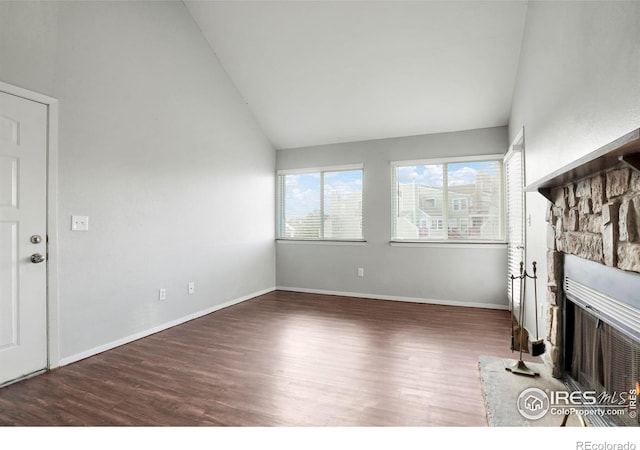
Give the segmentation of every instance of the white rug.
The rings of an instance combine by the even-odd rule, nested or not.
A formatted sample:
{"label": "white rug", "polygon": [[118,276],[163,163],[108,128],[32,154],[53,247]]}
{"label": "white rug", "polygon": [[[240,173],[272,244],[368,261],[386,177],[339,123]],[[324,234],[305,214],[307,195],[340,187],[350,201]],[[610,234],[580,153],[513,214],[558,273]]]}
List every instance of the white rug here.
{"label": "white rug", "polygon": [[[551,377],[549,370],[544,364],[525,362],[528,367],[541,374],[536,377],[531,377],[513,374],[505,369],[505,359],[491,356],[480,356],[479,363],[480,377],[489,426],[547,426],[560,427],[564,416],[553,415],[549,413],[537,420],[530,420],[521,415],[517,407],[517,399],[522,391],[531,387],[536,387],[545,390],[567,390],[564,384],[559,380]],[[579,422],[575,416],[571,416],[565,426],[580,426]]]}

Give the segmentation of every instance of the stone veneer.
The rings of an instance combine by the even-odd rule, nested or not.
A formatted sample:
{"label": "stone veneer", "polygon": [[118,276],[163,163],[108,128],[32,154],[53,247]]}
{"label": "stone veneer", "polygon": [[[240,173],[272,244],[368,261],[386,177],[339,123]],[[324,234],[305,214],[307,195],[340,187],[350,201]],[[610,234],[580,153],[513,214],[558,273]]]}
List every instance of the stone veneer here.
{"label": "stone veneer", "polygon": [[571,254],[609,266],[632,272],[640,272],[640,173],[625,167],[620,166],[552,190],[546,219],[548,223],[547,238],[547,262],[548,278],[547,293],[548,307],[547,318],[548,342],[546,358],[551,367],[553,376],[559,377],[563,376],[562,355],[562,325],[563,297],[562,292],[563,280],[562,253]]}

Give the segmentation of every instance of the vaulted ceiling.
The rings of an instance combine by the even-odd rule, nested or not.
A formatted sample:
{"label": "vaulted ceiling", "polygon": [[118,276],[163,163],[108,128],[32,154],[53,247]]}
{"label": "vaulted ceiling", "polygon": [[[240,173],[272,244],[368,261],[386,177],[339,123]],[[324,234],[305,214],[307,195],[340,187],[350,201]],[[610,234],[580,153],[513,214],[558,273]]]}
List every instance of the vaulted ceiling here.
{"label": "vaulted ceiling", "polygon": [[527,6],[523,1],[185,1],[186,5],[219,59],[275,147],[284,148],[462,130],[506,125],[510,111]]}

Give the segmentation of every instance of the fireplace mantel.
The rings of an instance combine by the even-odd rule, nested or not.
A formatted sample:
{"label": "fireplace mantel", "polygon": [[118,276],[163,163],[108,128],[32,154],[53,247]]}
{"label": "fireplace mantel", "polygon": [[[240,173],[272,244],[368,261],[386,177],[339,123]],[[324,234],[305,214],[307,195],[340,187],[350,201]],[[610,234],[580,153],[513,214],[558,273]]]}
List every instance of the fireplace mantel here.
{"label": "fireplace mantel", "polygon": [[525,192],[539,192],[548,199],[552,200],[551,189],[571,183],[587,176],[593,175],[616,166],[622,163],[640,172],[640,128],[631,132],[569,164],[557,170],[545,177],[525,187]]}

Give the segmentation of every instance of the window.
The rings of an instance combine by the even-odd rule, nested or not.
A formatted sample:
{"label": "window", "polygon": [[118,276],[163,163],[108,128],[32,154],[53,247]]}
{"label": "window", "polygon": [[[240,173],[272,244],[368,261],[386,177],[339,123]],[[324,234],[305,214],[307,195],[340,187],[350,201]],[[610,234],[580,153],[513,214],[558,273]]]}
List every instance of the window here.
{"label": "window", "polygon": [[345,167],[286,171],[279,171],[278,176],[278,239],[323,240],[362,240],[362,190],[363,170],[362,165]]}
{"label": "window", "polygon": [[473,217],[472,220],[472,227],[477,228],[481,226],[482,226],[483,220],[482,218],[477,217]]}
{"label": "window", "polygon": [[467,208],[467,199],[465,198],[454,198],[453,201],[453,210],[456,211],[466,210]]}
{"label": "window", "polygon": [[392,240],[423,241],[461,241],[492,242],[504,240],[502,155],[490,155],[470,158],[453,158],[440,160],[396,162],[392,163],[393,219],[393,231]]}
{"label": "window", "polygon": [[423,209],[428,209],[435,208],[436,206],[436,199],[434,198],[425,198],[423,201]]}
{"label": "window", "polygon": [[469,224],[469,220],[464,218],[461,218],[460,221],[460,232],[464,235],[466,236],[468,233]]}

